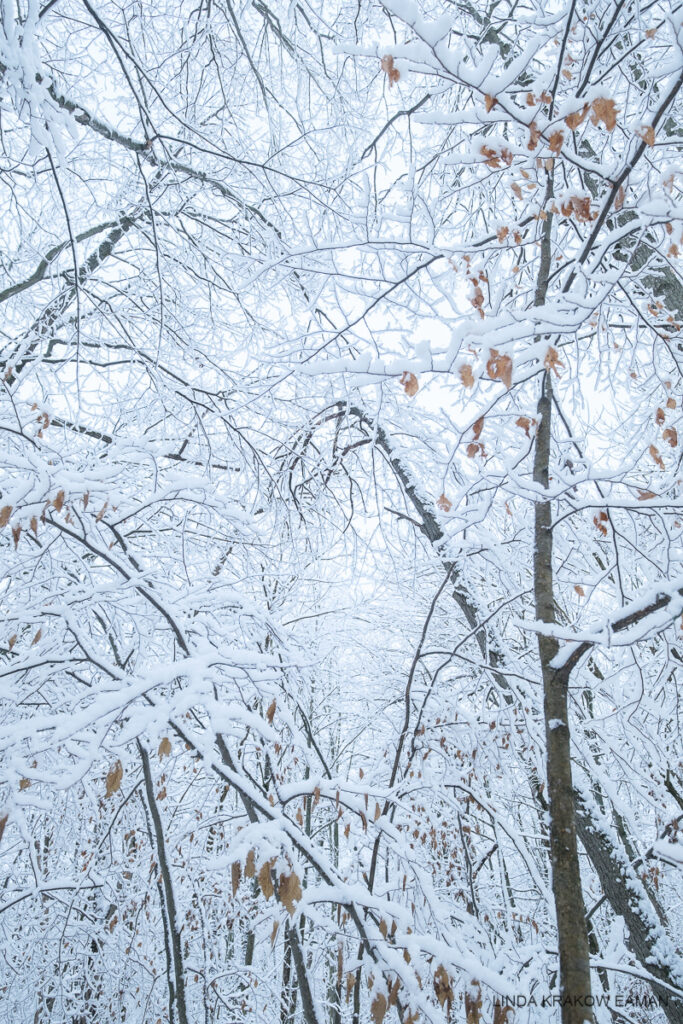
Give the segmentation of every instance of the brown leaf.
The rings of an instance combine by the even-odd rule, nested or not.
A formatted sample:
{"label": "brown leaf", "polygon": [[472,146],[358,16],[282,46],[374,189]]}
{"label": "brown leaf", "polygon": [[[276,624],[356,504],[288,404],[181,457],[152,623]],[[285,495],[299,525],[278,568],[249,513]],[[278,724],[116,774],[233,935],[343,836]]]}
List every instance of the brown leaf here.
{"label": "brown leaf", "polygon": [[558,156],[561,151],[564,139],[564,133],[558,130],[551,134],[548,141],[549,150]]}
{"label": "brown leaf", "polygon": [[564,363],[559,359],[559,355],[557,351],[553,346],[549,346],[544,359],[544,365],[547,371],[552,370],[558,378],[560,376],[558,367],[564,367]]}
{"label": "brown leaf", "polygon": [[585,596],[585,592],[583,587],[579,584],[575,584],[574,589],[578,596],[583,597]]}
{"label": "brown leaf", "polygon": [[467,447],[466,452],[468,458],[474,458],[479,451],[481,446],[475,442],[470,442]]}
{"label": "brown leaf", "polygon": [[31,786],[31,780],[27,778],[21,778],[19,782],[19,790],[24,791]]}
{"label": "brown leaf", "polygon": [[0,842],[3,836],[7,821],[8,821],[8,814],[3,815],[5,816],[0,817]]}
{"label": "brown leaf", "polygon": [[241,880],[241,865],[239,861],[234,861],[231,866],[231,881],[233,898],[236,894]]}
{"label": "brown leaf", "polygon": [[471,366],[467,364],[460,367],[459,373],[461,381],[464,387],[469,389],[473,387],[475,382]]}
{"label": "brown leaf", "polygon": [[276,709],[276,698],[273,699],[267,710],[266,715],[267,720],[269,724],[272,724]]}
{"label": "brown leaf", "polygon": [[522,198],[522,192],[521,188],[517,182],[512,182],[510,187],[516,197],[521,200]]}
{"label": "brown leaf", "polygon": [[534,120],[529,126],[529,139],[527,145],[527,150],[533,151],[537,146],[542,133]]}
{"label": "brown leaf", "polygon": [[649,453],[651,457],[658,467],[664,471],[665,467],[663,460],[660,455],[657,447],[652,444],[649,447]]}
{"label": "brown leaf", "polygon": [[600,122],[604,123],[605,127],[608,132],[612,132],[616,126],[616,116],[618,111],[613,100],[608,98],[603,97],[593,100],[591,107],[591,121],[593,125],[598,126]]}
{"label": "brown leaf", "polygon": [[664,440],[668,441],[669,445],[673,448],[677,447],[678,442],[677,431],[675,427],[669,427],[664,430],[662,435]]}
{"label": "brown leaf", "polygon": [[507,1024],[508,1015],[513,1012],[512,1008],[508,1005],[505,1006],[500,1003],[494,1003],[493,1024]]}
{"label": "brown leaf", "polygon": [[32,516],[30,523],[30,527],[35,536],[37,537],[38,529],[38,521],[36,516]]}
{"label": "brown leaf", "polygon": [[266,862],[259,871],[257,876],[257,880],[262,893],[267,901],[273,894],[274,890],[271,875],[271,862]]}
{"label": "brown leaf", "polygon": [[390,87],[394,85],[400,78],[400,73],[394,64],[394,58],[390,55],[386,55],[381,58],[381,68],[388,76]]}
{"label": "brown leaf", "polygon": [[12,528],[12,538],[13,536],[15,551],[18,546],[19,541],[22,530],[22,525],[18,525]]}
{"label": "brown leaf", "polygon": [[666,403],[666,407],[669,409],[676,409],[677,405],[676,401],[673,397],[669,397]]}
{"label": "brown leaf", "polygon": [[159,801],[163,801],[167,796],[167,791],[165,786],[163,786],[156,795],[156,799]]}
{"label": "brown leaf", "polygon": [[494,380],[501,380],[504,384],[507,390],[510,390],[512,379],[512,361],[509,355],[501,354],[495,349],[490,349],[490,357],[487,363],[487,370],[490,376]]}
{"label": "brown leaf", "polygon": [[98,513],[96,517],[96,522],[100,522],[102,519],[108,506],[108,500],[104,504]]}
{"label": "brown leaf", "polygon": [[316,807],[320,800],[321,792],[320,787],[316,785],[314,792],[313,807]]}
{"label": "brown leaf", "polygon": [[0,528],[6,526],[10,518],[12,511],[12,506],[7,505],[0,509]]}
{"label": "brown leaf", "polygon": [[530,427],[532,423],[531,419],[524,416],[519,416],[515,422],[515,425],[523,429],[527,437],[530,437]]}
{"label": "brown leaf", "polygon": [[159,743],[158,752],[158,756],[162,758],[171,754],[172,747],[169,737],[163,737]]}
{"label": "brown leaf", "polygon": [[473,980],[466,990],[465,994],[466,1024],[480,1024],[482,1000],[480,984],[477,981]]}
{"label": "brown leaf", "polygon": [[482,416],[473,424],[473,437],[475,441],[479,439],[484,426],[485,418],[486,417]]}
{"label": "brown leaf", "polygon": [[374,1024],[381,1024],[387,1012],[387,1000],[384,994],[380,993],[377,993],[371,1005],[371,1014]]}
{"label": "brown leaf", "polygon": [[438,508],[445,512],[449,512],[452,507],[452,503],[443,492],[438,499],[436,503]]}
{"label": "brown leaf", "polygon": [[414,397],[417,393],[419,389],[419,386],[417,378],[412,372],[404,371],[401,376],[400,381],[404,388],[406,394],[410,397]]}
{"label": "brown leaf", "polygon": [[279,928],[279,920],[275,920],[273,926],[271,933],[271,948],[273,950]]}
{"label": "brown leaf", "polygon": [[504,242],[505,239],[509,233],[508,227],[502,225],[497,231],[497,238],[500,243]]}
{"label": "brown leaf", "polygon": [[105,796],[108,798],[115,794],[120,788],[123,776],[123,768],[120,759],[108,773],[106,777],[106,791]]}
{"label": "brown leaf", "polygon": [[8,647],[10,651],[11,651],[16,643],[17,639],[17,634],[13,634],[10,638],[8,643]]}
{"label": "brown leaf", "polygon": [[33,638],[31,643],[31,647],[38,643],[42,636],[42,628],[39,628]]}
{"label": "brown leaf", "polygon": [[446,1003],[449,1017],[454,996],[451,979],[443,965],[440,965],[435,972],[433,982],[435,994],[442,1009]]}
{"label": "brown leaf", "polygon": [[619,212],[623,207],[625,196],[625,191],[623,187],[624,186],[620,186],[616,195],[614,205],[615,211]]}
{"label": "brown leaf", "polygon": [[278,896],[279,900],[285,907],[292,918],[294,914],[296,905],[302,898],[302,891],[300,881],[296,873],[292,872],[290,875],[281,874],[279,880],[279,889]]}
{"label": "brown leaf", "polygon": [[352,991],[356,981],[356,977],[354,972],[350,971],[346,973],[346,1003],[348,1004],[350,997]]}
{"label": "brown leaf", "polygon": [[248,852],[245,864],[245,869],[244,873],[246,878],[252,878],[256,875],[255,860],[255,851],[252,849]]}
{"label": "brown leaf", "polygon": [[374,819],[373,819],[375,822],[380,818],[381,814],[381,809],[379,803],[376,803],[376,806],[374,814]]}
{"label": "brown leaf", "polygon": [[644,125],[635,133],[645,141],[647,146],[652,147],[655,145],[655,131],[653,125]]}
{"label": "brown leaf", "polygon": [[665,414],[663,409],[660,407],[656,410],[655,417],[655,421],[656,425],[660,426],[664,424],[665,420]]}
{"label": "brown leaf", "polygon": [[641,501],[648,500],[656,498],[657,496],[655,493],[649,490],[641,490],[639,487],[638,500]]}
{"label": "brown leaf", "polygon": [[574,112],[566,116],[564,120],[571,131],[575,131],[577,127],[581,125],[588,115],[589,107],[588,103],[584,105],[581,111]]}
{"label": "brown leaf", "polygon": [[485,108],[487,113],[490,112],[497,103],[497,99],[494,97],[487,94],[485,96]]}
{"label": "brown leaf", "polygon": [[64,490],[60,490],[55,498],[52,503],[55,509],[59,513],[64,505],[65,494]]}

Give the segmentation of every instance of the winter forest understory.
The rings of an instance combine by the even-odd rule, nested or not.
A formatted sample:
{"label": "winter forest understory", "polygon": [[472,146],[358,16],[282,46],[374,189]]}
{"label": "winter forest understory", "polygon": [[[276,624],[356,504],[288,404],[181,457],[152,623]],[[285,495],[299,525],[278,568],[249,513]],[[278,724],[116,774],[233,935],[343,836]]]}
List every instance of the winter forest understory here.
{"label": "winter forest understory", "polygon": [[0,0],[0,1024],[683,1024],[683,1],[639,0]]}

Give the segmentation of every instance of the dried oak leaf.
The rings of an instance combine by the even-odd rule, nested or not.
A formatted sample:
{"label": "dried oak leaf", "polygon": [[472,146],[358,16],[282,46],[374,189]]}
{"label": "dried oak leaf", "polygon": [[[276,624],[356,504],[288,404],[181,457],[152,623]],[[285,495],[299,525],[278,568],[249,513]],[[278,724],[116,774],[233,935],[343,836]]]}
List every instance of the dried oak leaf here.
{"label": "dried oak leaf", "polygon": [[572,132],[583,123],[588,114],[589,108],[589,104],[584,104],[582,110],[571,113],[563,119]]}
{"label": "dried oak leaf", "polygon": [[655,145],[655,131],[653,125],[644,125],[635,133],[645,142],[647,146],[652,147]]}
{"label": "dried oak leaf", "polygon": [[55,509],[59,514],[64,504],[65,494],[64,490],[60,490],[55,498],[52,502]]}
{"label": "dried oak leaf", "polygon": [[552,370],[558,378],[560,376],[558,367],[564,367],[564,363],[559,359],[559,355],[557,351],[553,346],[549,346],[544,359],[544,366],[548,371]]}
{"label": "dried oak leaf", "polygon": [[12,511],[12,506],[7,505],[0,509],[0,527],[6,526],[10,518]]}
{"label": "dried oak leaf", "polygon": [[162,758],[171,754],[172,747],[169,737],[163,737],[159,743],[158,752],[158,756]]}
{"label": "dried oak leaf", "polygon": [[267,720],[269,724],[272,724],[276,709],[276,698],[273,699],[267,710],[266,715]]}
{"label": "dried oak leaf", "polygon": [[267,901],[273,894],[274,890],[271,875],[271,862],[266,862],[260,869],[257,876],[257,880],[262,893]]}
{"label": "dried oak leaf", "polygon": [[388,76],[390,87],[394,85],[400,78],[400,71],[395,67],[393,55],[386,55],[381,58],[381,68]]}
{"label": "dried oak leaf", "polygon": [[660,426],[664,424],[665,420],[665,414],[663,409],[660,407],[656,409],[655,417],[655,421],[656,425]]}
{"label": "dried oak leaf", "polygon": [[677,404],[675,399],[673,397],[669,397],[667,400],[666,405],[668,409],[676,409]]}
{"label": "dried oak leaf", "polygon": [[485,104],[486,112],[490,112],[497,103],[497,99],[491,95],[485,94]]}
{"label": "dried oak leaf", "polygon": [[31,780],[27,778],[21,778],[19,782],[19,790],[24,791],[31,786]]}
{"label": "dried oak leaf", "polygon": [[120,759],[109,772],[106,777],[106,791],[105,796],[108,798],[115,794],[120,788],[123,776],[123,768]]}
{"label": "dried oak leaf", "polygon": [[600,122],[604,123],[605,127],[608,132],[612,132],[616,126],[616,117],[618,110],[613,100],[605,97],[594,99],[591,105],[591,121],[593,125],[598,126]]}
{"label": "dried oak leaf", "polygon": [[449,1015],[454,996],[451,979],[443,965],[440,965],[435,972],[433,982],[435,994],[442,1009],[447,1002],[447,1007]]}
{"label": "dried oak leaf", "polygon": [[300,880],[293,871],[290,875],[281,874],[279,878],[279,890],[278,894],[279,900],[285,907],[292,918],[294,914],[296,905],[302,898],[302,892]]}
{"label": "dried oak leaf", "polygon": [[412,372],[404,371],[400,378],[400,382],[403,387],[405,392],[408,397],[414,397],[417,393],[419,389],[419,384],[416,376]]}
{"label": "dried oak leaf", "polygon": [[564,139],[564,135],[562,131],[555,131],[549,136],[548,145],[550,149],[554,154],[558,155],[561,151]]}
{"label": "dried oak leaf", "polygon": [[464,387],[469,389],[473,387],[475,382],[471,366],[467,364],[460,367],[459,373],[461,381]]}
{"label": "dried oak leaf", "polygon": [[662,435],[664,440],[668,442],[671,447],[675,448],[678,444],[677,430],[673,427],[669,427],[664,430]]}
{"label": "dried oak leaf", "polygon": [[579,584],[575,584],[574,589],[578,596],[583,597],[585,596],[585,592],[583,587]]}
{"label": "dried oak leaf", "polygon": [[657,448],[653,443],[649,447],[649,453],[651,457],[655,463],[662,471],[666,468]]}
{"label": "dried oak leaf", "polygon": [[374,1024],[382,1024],[387,1011],[387,1000],[384,994],[380,993],[377,993],[371,1005],[371,1014]]}
{"label": "dried oak leaf", "polygon": [[515,422],[515,425],[523,429],[527,437],[530,437],[530,428],[533,422],[535,424],[536,421],[524,416],[519,416]]}
{"label": "dried oak leaf", "polygon": [[511,357],[505,354],[500,354],[497,349],[491,349],[489,359],[487,363],[487,371],[492,380],[501,380],[504,384],[507,390],[510,390],[512,381],[512,362]]}
{"label": "dried oak leaf", "polygon": [[449,512],[452,507],[452,503],[443,492],[437,500],[436,504],[439,509],[445,512]]}

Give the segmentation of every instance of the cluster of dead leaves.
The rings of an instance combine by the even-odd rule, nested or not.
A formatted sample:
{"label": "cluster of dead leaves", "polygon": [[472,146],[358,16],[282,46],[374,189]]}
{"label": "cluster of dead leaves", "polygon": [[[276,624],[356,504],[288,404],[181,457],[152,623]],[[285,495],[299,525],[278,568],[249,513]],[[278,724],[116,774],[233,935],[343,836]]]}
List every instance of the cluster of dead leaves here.
{"label": "cluster of dead leaves", "polygon": [[476,276],[470,276],[468,279],[473,286],[473,295],[469,300],[479,314],[482,319],[485,316],[483,308],[484,300],[484,295],[481,286],[482,283],[487,283],[488,279],[484,271],[480,271]]}
{"label": "cluster of dead leaves", "polygon": [[500,169],[503,165],[509,167],[513,161],[513,154],[506,146],[499,149],[482,144],[479,151],[486,165],[493,169]]}

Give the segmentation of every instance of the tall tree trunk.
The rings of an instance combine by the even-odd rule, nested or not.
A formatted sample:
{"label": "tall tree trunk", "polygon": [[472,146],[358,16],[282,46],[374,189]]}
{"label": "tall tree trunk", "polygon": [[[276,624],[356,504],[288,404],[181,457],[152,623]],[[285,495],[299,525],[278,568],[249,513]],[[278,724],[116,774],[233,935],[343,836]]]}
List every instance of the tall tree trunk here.
{"label": "tall tree trunk", "polygon": [[[552,887],[556,916],[559,959],[562,1024],[582,1024],[595,1018],[585,1002],[592,1002],[588,932],[581,884],[575,818],[575,805],[572,779],[568,714],[568,680],[566,672],[553,668],[553,660],[558,652],[558,641],[539,632],[538,645],[543,683],[548,795],[550,818],[550,852]],[[555,622],[552,515],[551,501],[547,497],[536,500],[534,528],[534,591],[537,622],[550,624]],[[544,491],[548,490],[551,437],[552,389],[549,371],[543,377],[542,391],[538,406],[538,420],[534,464],[534,480]]]}
{"label": "tall tree trunk", "polygon": [[177,1015],[178,1024],[188,1024],[186,1005],[184,973],[180,935],[177,925],[175,898],[160,814],[155,795],[151,767],[148,753],[142,743],[138,741],[138,748],[142,762],[146,799],[152,824],[163,889],[162,911],[170,947],[172,973],[168,971],[169,1005],[171,1021],[173,1021],[173,1010]]}

